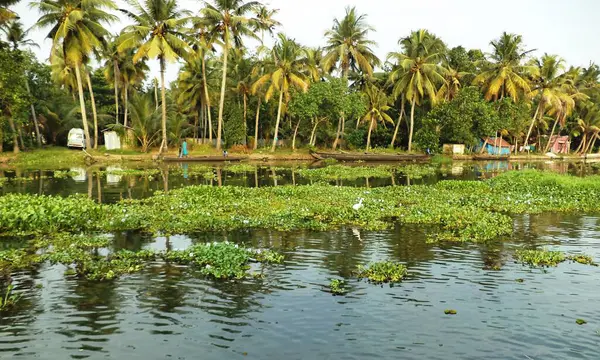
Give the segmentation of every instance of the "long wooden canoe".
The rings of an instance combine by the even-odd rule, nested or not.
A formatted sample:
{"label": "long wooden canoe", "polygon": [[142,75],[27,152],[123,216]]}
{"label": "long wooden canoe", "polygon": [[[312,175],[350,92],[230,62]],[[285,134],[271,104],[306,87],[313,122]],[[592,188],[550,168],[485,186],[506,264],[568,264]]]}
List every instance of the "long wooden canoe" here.
{"label": "long wooden canoe", "polygon": [[424,154],[386,154],[352,153],[341,153],[319,152],[312,152],[311,154],[314,158],[319,160],[328,159],[333,159],[341,161],[424,161],[429,159],[429,156]]}
{"label": "long wooden canoe", "polygon": [[235,162],[240,161],[245,159],[245,157],[237,156],[226,156],[228,157],[220,156],[191,156],[189,157],[181,157],[183,158],[175,157],[163,157],[162,161],[169,162],[227,162],[225,161]]}

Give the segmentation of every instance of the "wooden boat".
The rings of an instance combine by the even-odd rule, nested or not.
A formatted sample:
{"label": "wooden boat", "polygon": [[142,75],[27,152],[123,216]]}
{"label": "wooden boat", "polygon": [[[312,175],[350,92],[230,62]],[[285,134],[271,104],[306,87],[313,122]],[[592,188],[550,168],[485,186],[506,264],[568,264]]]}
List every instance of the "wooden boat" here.
{"label": "wooden boat", "polygon": [[384,161],[382,162],[391,161],[425,161],[429,159],[429,156],[425,154],[384,154],[362,153],[350,153],[316,152],[311,152],[311,154],[316,160],[333,159],[340,161]]}
{"label": "wooden boat", "polygon": [[491,155],[483,154],[479,154],[477,155],[473,155],[473,160],[501,161],[505,161],[510,159],[510,155]]}
{"label": "wooden boat", "polygon": [[228,157],[220,156],[196,156],[182,157],[182,158],[171,156],[173,157],[166,157],[168,156],[162,158],[163,161],[168,162],[228,162],[226,161],[233,162],[237,162],[245,159],[245,157],[237,156],[226,156]]}

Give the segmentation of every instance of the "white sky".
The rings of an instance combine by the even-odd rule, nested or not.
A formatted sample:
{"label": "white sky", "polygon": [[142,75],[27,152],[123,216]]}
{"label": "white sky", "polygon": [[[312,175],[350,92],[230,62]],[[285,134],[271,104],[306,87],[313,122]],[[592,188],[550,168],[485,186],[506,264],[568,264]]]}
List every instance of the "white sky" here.
{"label": "white sky", "polygon": [[[333,19],[343,17],[345,6],[356,6],[359,13],[367,14],[367,22],[377,29],[370,37],[379,44],[374,50],[383,60],[388,52],[396,50],[398,39],[419,28],[425,28],[436,34],[450,47],[461,45],[467,49],[478,48],[486,52],[490,50],[489,41],[499,37],[503,31],[521,34],[528,49],[537,49],[536,55],[547,53],[561,55],[569,65],[586,66],[592,61],[600,64],[600,47],[597,40],[600,35],[600,22],[596,19],[600,11],[600,1],[594,0],[505,0],[498,2],[483,0],[268,0],[269,7],[281,10],[276,18],[284,25],[280,30],[305,45],[314,46],[324,45],[324,32],[331,27]],[[20,16],[26,28],[34,24],[40,14],[29,8],[27,0],[22,0],[14,9]],[[43,37],[48,33],[37,30],[29,36],[40,45],[40,49],[33,49],[40,59],[47,59],[51,42]],[[201,0],[179,0],[180,6],[197,13],[200,8]],[[173,64],[167,73],[167,80],[176,79],[178,66]],[[111,25],[112,32],[119,32],[125,23],[116,23]],[[158,75],[156,63],[150,62],[154,77]],[[116,0],[118,6],[125,6],[124,1]]]}

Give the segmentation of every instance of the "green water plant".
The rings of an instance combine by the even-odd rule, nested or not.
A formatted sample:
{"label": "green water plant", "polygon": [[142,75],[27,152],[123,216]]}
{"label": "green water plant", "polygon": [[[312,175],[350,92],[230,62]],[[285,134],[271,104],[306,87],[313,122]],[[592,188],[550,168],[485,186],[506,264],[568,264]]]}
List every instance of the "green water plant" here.
{"label": "green water plant", "polygon": [[330,292],[334,295],[342,295],[346,294],[347,290],[345,289],[346,285],[345,281],[337,279],[332,279],[330,282],[329,286]]}
{"label": "green water plant", "polygon": [[378,262],[372,263],[367,266],[358,265],[357,276],[360,279],[365,278],[369,281],[375,283],[391,283],[400,282],[408,273],[405,265],[395,262],[386,261],[382,262]]}
{"label": "green water plant", "polygon": [[559,251],[539,250],[526,250],[520,249],[515,252],[515,258],[520,262],[535,267],[554,267],[563,262],[567,259],[564,253]]}
{"label": "green water plant", "polygon": [[9,309],[15,306],[19,300],[20,300],[21,296],[20,294],[15,294],[13,290],[14,290],[14,285],[10,284],[11,285],[8,285],[4,292],[2,297],[0,297],[0,311],[4,311]]}
{"label": "green water plant", "polygon": [[104,174],[122,176],[153,176],[157,175],[161,173],[160,169],[151,168],[149,169],[117,169],[102,171],[100,173]]}
{"label": "green water plant", "polygon": [[594,262],[591,256],[583,254],[578,254],[574,255],[571,255],[567,257],[568,260],[582,264],[586,265],[597,266],[598,266],[598,264]]}
{"label": "green water plant", "polygon": [[576,322],[578,325],[582,325],[587,324],[587,321],[586,321],[582,319],[576,319]]}
{"label": "green water plant", "polygon": [[55,170],[53,173],[53,178],[58,179],[62,179],[74,176],[76,176],[78,173],[74,171]]}
{"label": "green water plant", "polygon": [[453,309],[448,309],[444,310],[444,312],[446,315],[456,315],[457,313],[457,311]]}
{"label": "green water plant", "polygon": [[253,172],[256,170],[256,166],[248,164],[235,164],[233,165],[229,165],[224,168],[227,172],[234,174],[241,174],[246,173]]}

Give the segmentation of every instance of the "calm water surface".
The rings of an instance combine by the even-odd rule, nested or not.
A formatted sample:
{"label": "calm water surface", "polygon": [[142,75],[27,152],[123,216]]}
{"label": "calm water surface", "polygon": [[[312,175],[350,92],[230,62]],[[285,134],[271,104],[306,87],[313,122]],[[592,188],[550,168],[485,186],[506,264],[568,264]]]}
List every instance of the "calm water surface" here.
{"label": "calm water surface", "polygon": [[[600,346],[600,268],[567,263],[545,271],[516,264],[512,258],[515,248],[522,246],[556,248],[572,253],[583,252],[600,260],[600,218],[595,215],[543,215],[515,217],[515,232],[512,238],[485,245],[430,245],[425,242],[424,229],[413,226],[398,226],[388,231],[368,232],[352,227],[326,232],[296,232],[252,231],[200,234],[189,236],[155,237],[133,233],[112,233],[114,248],[139,249],[181,249],[198,242],[228,240],[258,247],[271,247],[286,254],[285,265],[262,267],[265,278],[225,282],[206,279],[189,269],[160,262],[153,263],[144,272],[105,283],[90,282],[65,275],[63,266],[44,265],[36,271],[13,274],[13,281],[23,298],[13,312],[0,314],[0,358],[45,359],[325,359],[598,359]],[[379,286],[357,281],[351,275],[357,265],[385,259],[404,262],[409,268],[410,277],[400,284]],[[127,192],[124,183],[108,184],[105,176],[92,177],[92,197],[98,197],[98,182],[103,201],[116,201]],[[43,193],[87,192],[89,176],[82,183],[71,179],[44,179]],[[344,296],[331,296],[326,287],[332,278],[347,278],[350,292]],[[140,197],[164,187],[163,179],[148,181],[148,188],[132,185],[132,197]],[[255,179],[247,173],[244,177],[223,175],[223,183],[246,181],[252,187]],[[260,169],[258,186],[274,186],[268,169]],[[187,179],[172,178],[168,187],[185,186]],[[35,192],[35,181],[22,184],[21,192]],[[2,247],[18,246],[20,242],[6,239]],[[456,309],[456,316],[444,315],[444,309]],[[585,319],[587,324],[579,327],[575,322],[577,318]],[[287,174],[277,181],[288,181]]]}

